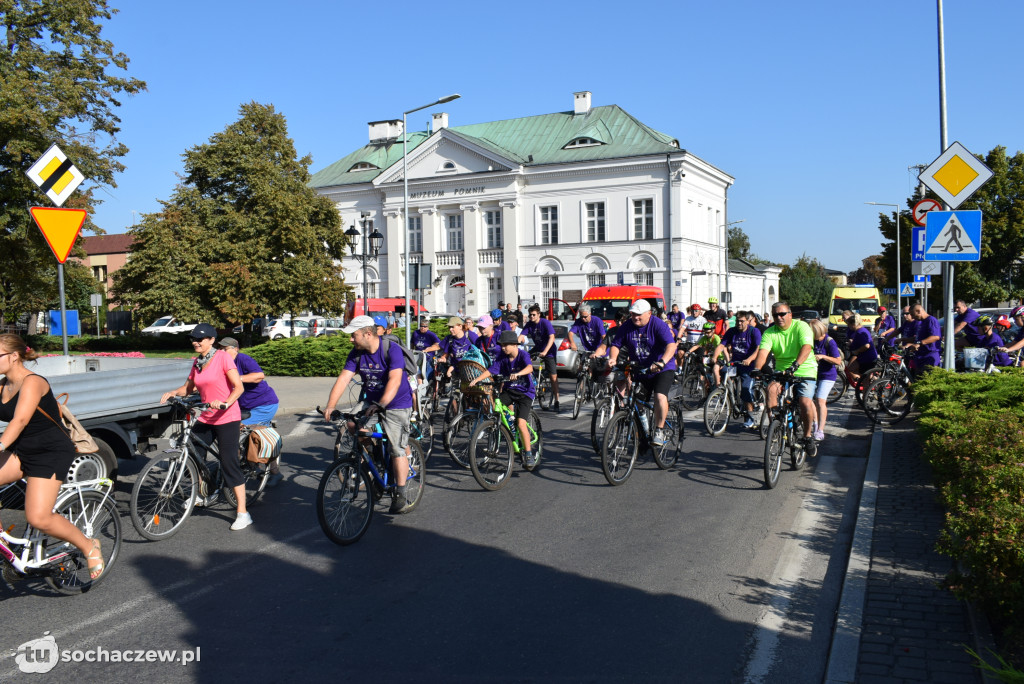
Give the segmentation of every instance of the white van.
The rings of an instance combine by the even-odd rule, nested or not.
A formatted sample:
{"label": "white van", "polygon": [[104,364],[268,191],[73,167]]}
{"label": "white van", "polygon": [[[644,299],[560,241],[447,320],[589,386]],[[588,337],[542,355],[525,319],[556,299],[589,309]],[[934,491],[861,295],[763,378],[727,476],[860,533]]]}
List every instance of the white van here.
{"label": "white van", "polygon": [[[313,316],[294,317],[294,337],[305,337],[312,336],[313,323],[316,322],[315,335],[319,336],[325,333],[325,318]],[[264,329],[262,335],[273,340],[292,337],[292,319],[282,317],[270,320]]]}
{"label": "white van", "polygon": [[196,327],[197,323],[188,324],[181,321],[170,316],[163,316],[156,320],[149,326],[141,330],[141,333],[155,335],[163,333],[168,333],[173,334],[190,332]]}

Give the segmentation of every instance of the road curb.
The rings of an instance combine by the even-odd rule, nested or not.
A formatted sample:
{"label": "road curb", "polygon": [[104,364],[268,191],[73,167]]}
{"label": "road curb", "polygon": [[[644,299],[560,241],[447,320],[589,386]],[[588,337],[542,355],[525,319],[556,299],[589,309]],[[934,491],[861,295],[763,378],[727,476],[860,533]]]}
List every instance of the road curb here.
{"label": "road curb", "polygon": [[870,566],[883,439],[882,430],[876,425],[872,434],[869,456],[859,503],[855,529],[841,593],[838,612],[827,664],[825,680],[826,684],[850,684],[856,681],[857,668],[868,575]]}

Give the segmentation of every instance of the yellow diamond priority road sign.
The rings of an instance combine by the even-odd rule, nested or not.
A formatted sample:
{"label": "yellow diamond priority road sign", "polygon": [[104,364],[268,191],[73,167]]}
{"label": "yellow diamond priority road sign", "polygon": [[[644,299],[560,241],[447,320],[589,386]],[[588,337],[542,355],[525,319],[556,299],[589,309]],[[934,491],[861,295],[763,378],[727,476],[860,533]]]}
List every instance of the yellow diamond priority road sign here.
{"label": "yellow diamond priority road sign", "polygon": [[919,179],[932,190],[952,209],[956,209],[994,175],[990,169],[959,142],[954,142],[919,175]]}
{"label": "yellow diamond priority road sign", "polygon": [[71,162],[55,143],[35,163],[26,173],[59,208],[84,179],[83,175]]}

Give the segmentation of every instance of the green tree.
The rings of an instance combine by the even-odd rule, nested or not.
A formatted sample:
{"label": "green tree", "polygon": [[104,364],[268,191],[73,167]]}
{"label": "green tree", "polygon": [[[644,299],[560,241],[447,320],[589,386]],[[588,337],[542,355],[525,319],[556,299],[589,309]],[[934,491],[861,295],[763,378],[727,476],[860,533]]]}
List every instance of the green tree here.
{"label": "green tree", "polygon": [[832,280],[828,277],[824,266],[815,259],[804,254],[792,265],[784,265],[780,274],[780,300],[788,302],[792,306],[802,306],[822,310],[828,303],[834,284]]}
{"label": "green tree", "polygon": [[735,259],[747,259],[751,256],[750,251],[750,241],[748,237],[741,227],[737,226],[729,227],[728,233],[729,245],[729,257]]}
{"label": "green tree", "polygon": [[848,282],[851,284],[873,284],[879,289],[890,287],[888,278],[881,263],[882,255],[873,255],[862,260],[862,266],[848,274]]}
{"label": "green tree", "polygon": [[135,237],[130,261],[114,275],[116,296],[120,303],[137,308],[143,320],[167,313],[190,320],[203,320],[222,325],[243,322],[264,314],[307,310],[339,312],[346,292],[340,263],[347,243],[338,214],[330,200],[308,188],[310,156],[298,159],[283,116],[271,106],[253,102],[240,106],[241,118],[205,143],[186,150],[183,179],[160,212],[144,216],[141,224],[130,231]]}
{"label": "green tree", "polygon": [[[114,113],[120,97],[145,90],[145,82],[115,74],[126,69],[129,59],[101,37],[103,23],[117,13],[103,0],[2,0],[0,10],[4,30],[0,35],[0,236],[0,262],[19,265],[15,268],[5,268],[0,276],[0,315],[6,318],[40,310],[57,297],[56,261],[27,211],[28,205],[52,205],[24,173],[52,144],[57,143],[88,180],[64,205],[89,210],[101,202],[92,196],[96,186],[117,187],[113,176],[124,169],[119,160],[129,150],[116,141],[120,120]],[[65,268],[67,290],[87,287],[77,281],[88,274],[86,269]],[[100,232],[90,221],[85,228]]]}

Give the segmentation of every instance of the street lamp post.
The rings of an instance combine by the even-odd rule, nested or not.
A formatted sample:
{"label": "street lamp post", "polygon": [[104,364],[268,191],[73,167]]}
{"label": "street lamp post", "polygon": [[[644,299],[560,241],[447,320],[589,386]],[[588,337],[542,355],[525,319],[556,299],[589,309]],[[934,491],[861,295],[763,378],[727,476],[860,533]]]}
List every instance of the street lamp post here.
{"label": "street lamp post", "polygon": [[900,230],[899,217],[901,205],[897,204],[870,202],[864,202],[869,205],[884,206],[894,207],[896,234],[896,251],[897,299],[898,309],[902,311],[902,301],[901,288],[902,286],[900,264],[901,260],[900,235]]}
{"label": "street lamp post", "polygon": [[[745,222],[745,219],[741,219],[735,221],[724,223],[723,226],[725,233],[725,290],[729,295],[730,302],[726,302],[727,305],[731,305],[731,292],[729,284],[730,269],[729,266],[729,243],[728,230],[729,226],[744,222]],[[730,306],[726,306],[726,310],[727,312]]]}
{"label": "street lamp post", "polygon": [[410,253],[408,199],[408,177],[407,160],[408,146],[407,115],[436,105],[446,103],[461,98],[460,94],[451,94],[428,104],[408,110],[403,113],[403,127],[402,131],[403,143],[403,217],[404,227],[403,231],[405,272],[405,313],[406,319],[405,342],[407,347],[411,347],[412,312],[410,306],[410,291],[409,276],[411,272],[410,261]]}
{"label": "street lamp post", "polygon": [[367,264],[370,259],[376,259],[384,241],[384,237],[375,227],[372,233],[368,233],[369,216],[363,215],[360,220],[362,231],[356,230],[354,225],[344,232],[350,239],[350,251],[355,257],[356,247],[356,238],[362,237],[362,253],[360,257],[362,261],[364,314],[368,315],[368,293]]}

